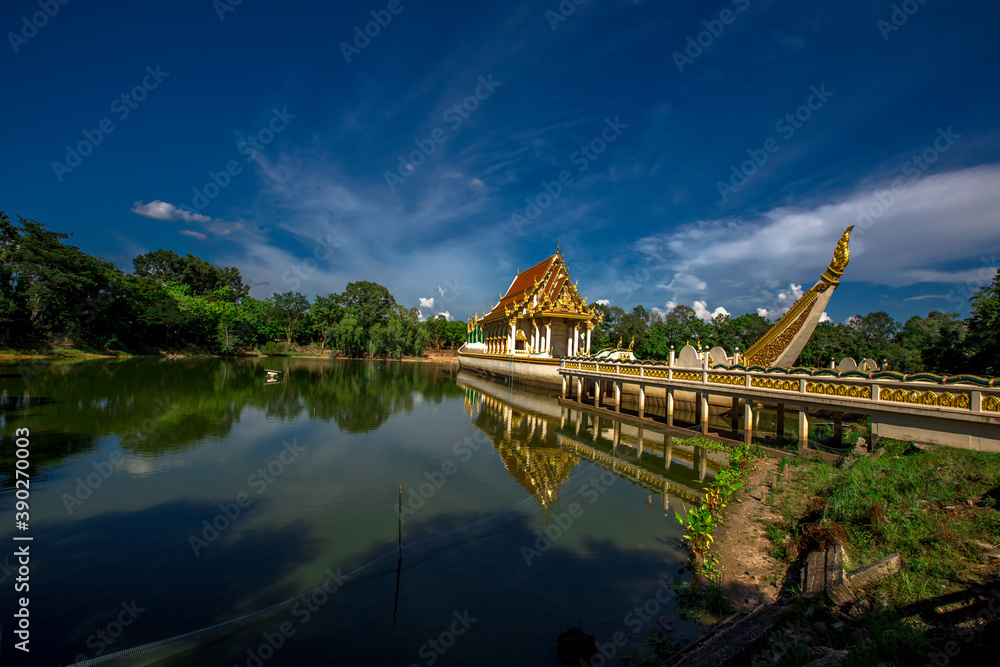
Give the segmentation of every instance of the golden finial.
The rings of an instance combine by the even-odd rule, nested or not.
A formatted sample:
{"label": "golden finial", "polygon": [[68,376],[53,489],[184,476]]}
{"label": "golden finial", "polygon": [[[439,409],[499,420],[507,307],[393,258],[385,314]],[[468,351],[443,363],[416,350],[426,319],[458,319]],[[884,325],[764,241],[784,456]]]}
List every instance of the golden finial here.
{"label": "golden finial", "polygon": [[832,285],[839,285],[839,279],[842,275],[849,261],[849,245],[850,234],[853,229],[853,225],[846,229],[839,241],[835,249],[833,259],[821,278]]}
{"label": "golden finial", "polygon": [[631,340],[630,344],[628,348],[629,351],[632,351],[634,346],[634,335]]}
{"label": "golden finial", "polygon": [[621,349],[622,347],[622,338],[620,337],[616,347],[618,348],[616,349]]}

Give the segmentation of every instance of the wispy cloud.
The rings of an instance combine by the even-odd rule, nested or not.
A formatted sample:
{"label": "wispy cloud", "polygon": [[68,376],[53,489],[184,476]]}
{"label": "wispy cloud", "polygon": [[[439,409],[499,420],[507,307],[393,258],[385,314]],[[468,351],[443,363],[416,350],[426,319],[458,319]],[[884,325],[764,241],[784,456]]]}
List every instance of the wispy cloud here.
{"label": "wispy cloud", "polygon": [[131,212],[147,217],[164,221],[179,220],[184,220],[190,222],[211,222],[211,217],[201,214],[188,211],[180,208],[170,203],[159,200],[154,200],[145,204],[139,201],[134,202]]}

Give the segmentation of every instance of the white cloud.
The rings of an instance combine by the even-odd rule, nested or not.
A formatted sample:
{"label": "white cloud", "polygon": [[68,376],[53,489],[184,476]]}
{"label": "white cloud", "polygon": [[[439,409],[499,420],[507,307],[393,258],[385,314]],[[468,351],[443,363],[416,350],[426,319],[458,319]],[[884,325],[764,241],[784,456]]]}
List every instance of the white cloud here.
{"label": "white cloud", "polygon": [[819,322],[829,322],[833,321],[831,317],[830,318],[826,311],[825,312],[824,310],[819,319]]}
{"label": "white cloud", "polygon": [[470,185],[474,187],[483,187],[486,185],[485,184],[481,179],[473,177],[469,182],[469,186]]}
{"label": "white cloud", "polygon": [[191,230],[181,229],[183,230],[178,230],[180,234],[203,240],[207,239],[207,235],[203,233]]}
{"label": "white cloud", "polygon": [[450,321],[454,320],[453,319],[449,311],[443,311],[436,314],[440,316],[442,315],[444,316],[446,320]]}
{"label": "white cloud", "polygon": [[730,316],[730,314],[724,307],[720,306],[712,311],[709,311],[707,305],[707,301],[703,300],[698,300],[693,303],[693,307],[696,317],[707,322],[711,321],[714,317],[722,315],[725,316]]}
{"label": "white cloud", "polygon": [[610,305],[610,300],[606,299],[601,299],[594,302],[595,304],[606,305]]}
{"label": "white cloud", "polygon": [[671,291],[675,296],[702,292],[708,287],[707,283],[696,276],[687,273],[679,272],[673,277],[669,283],[657,285],[659,288]]}
{"label": "white cloud", "polygon": [[419,297],[419,309],[433,309],[435,300],[433,297],[427,298]]}
{"label": "white cloud", "polygon": [[769,312],[767,309],[758,307],[756,310],[757,314],[762,317],[767,318],[769,314]]}
{"label": "white cloud", "polygon": [[[657,257],[677,273],[668,284],[659,286],[679,294],[697,289],[708,298],[725,298],[730,309],[752,309],[774,297],[777,280],[812,285],[829,263],[837,240],[848,226],[855,225],[850,244],[851,260],[841,281],[853,283],[864,282],[899,287],[922,283],[968,284],[969,280],[988,282],[1000,261],[1000,238],[997,224],[1000,207],[1000,165],[990,165],[929,176],[910,184],[878,218],[864,218],[876,194],[885,192],[886,184],[870,184],[849,195],[811,206],[781,207],[753,216],[702,220],[672,232],[641,238],[632,247],[643,254]],[[786,308],[796,294],[783,290]]]}
{"label": "white cloud", "polygon": [[135,201],[131,212],[148,217],[165,221],[181,219],[191,222],[207,222],[211,221],[211,217],[181,209],[172,204],[158,200],[154,200],[146,204],[139,201]]}

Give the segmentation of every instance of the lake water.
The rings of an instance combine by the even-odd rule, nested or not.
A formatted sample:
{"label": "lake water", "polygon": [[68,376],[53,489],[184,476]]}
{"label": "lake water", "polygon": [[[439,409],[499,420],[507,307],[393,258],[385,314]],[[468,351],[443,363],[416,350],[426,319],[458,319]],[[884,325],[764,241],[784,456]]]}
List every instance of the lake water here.
{"label": "lake water", "polygon": [[[719,465],[719,455],[673,445],[662,433],[563,407],[549,394],[480,378],[448,364],[272,359],[95,360],[69,364],[0,365],[0,541],[3,660],[18,665],[10,623],[18,596],[30,595],[30,665],[65,665],[187,635],[137,652],[124,664],[191,665],[558,665],[555,638],[570,626],[583,625],[619,664],[621,652],[638,649],[662,616],[672,621],[676,639],[692,639],[699,629],[680,620],[664,581],[672,580],[686,557],[674,513],[692,505]],[[15,429],[28,429],[31,472],[29,528],[15,529]],[[15,593],[16,546],[30,544],[30,592]],[[403,489],[402,559],[399,553],[399,488]],[[264,368],[282,370],[278,383],[265,383]]]}

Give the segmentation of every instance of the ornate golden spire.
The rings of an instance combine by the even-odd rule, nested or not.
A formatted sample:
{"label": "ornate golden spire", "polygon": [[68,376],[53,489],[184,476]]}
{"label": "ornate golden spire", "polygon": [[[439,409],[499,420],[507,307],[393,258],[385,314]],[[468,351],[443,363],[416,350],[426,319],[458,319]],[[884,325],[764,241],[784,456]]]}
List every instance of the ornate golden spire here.
{"label": "ornate golden spire", "polygon": [[832,285],[839,285],[839,279],[842,275],[849,261],[849,245],[850,234],[853,229],[853,225],[846,229],[839,241],[835,249],[832,261],[821,278]]}

